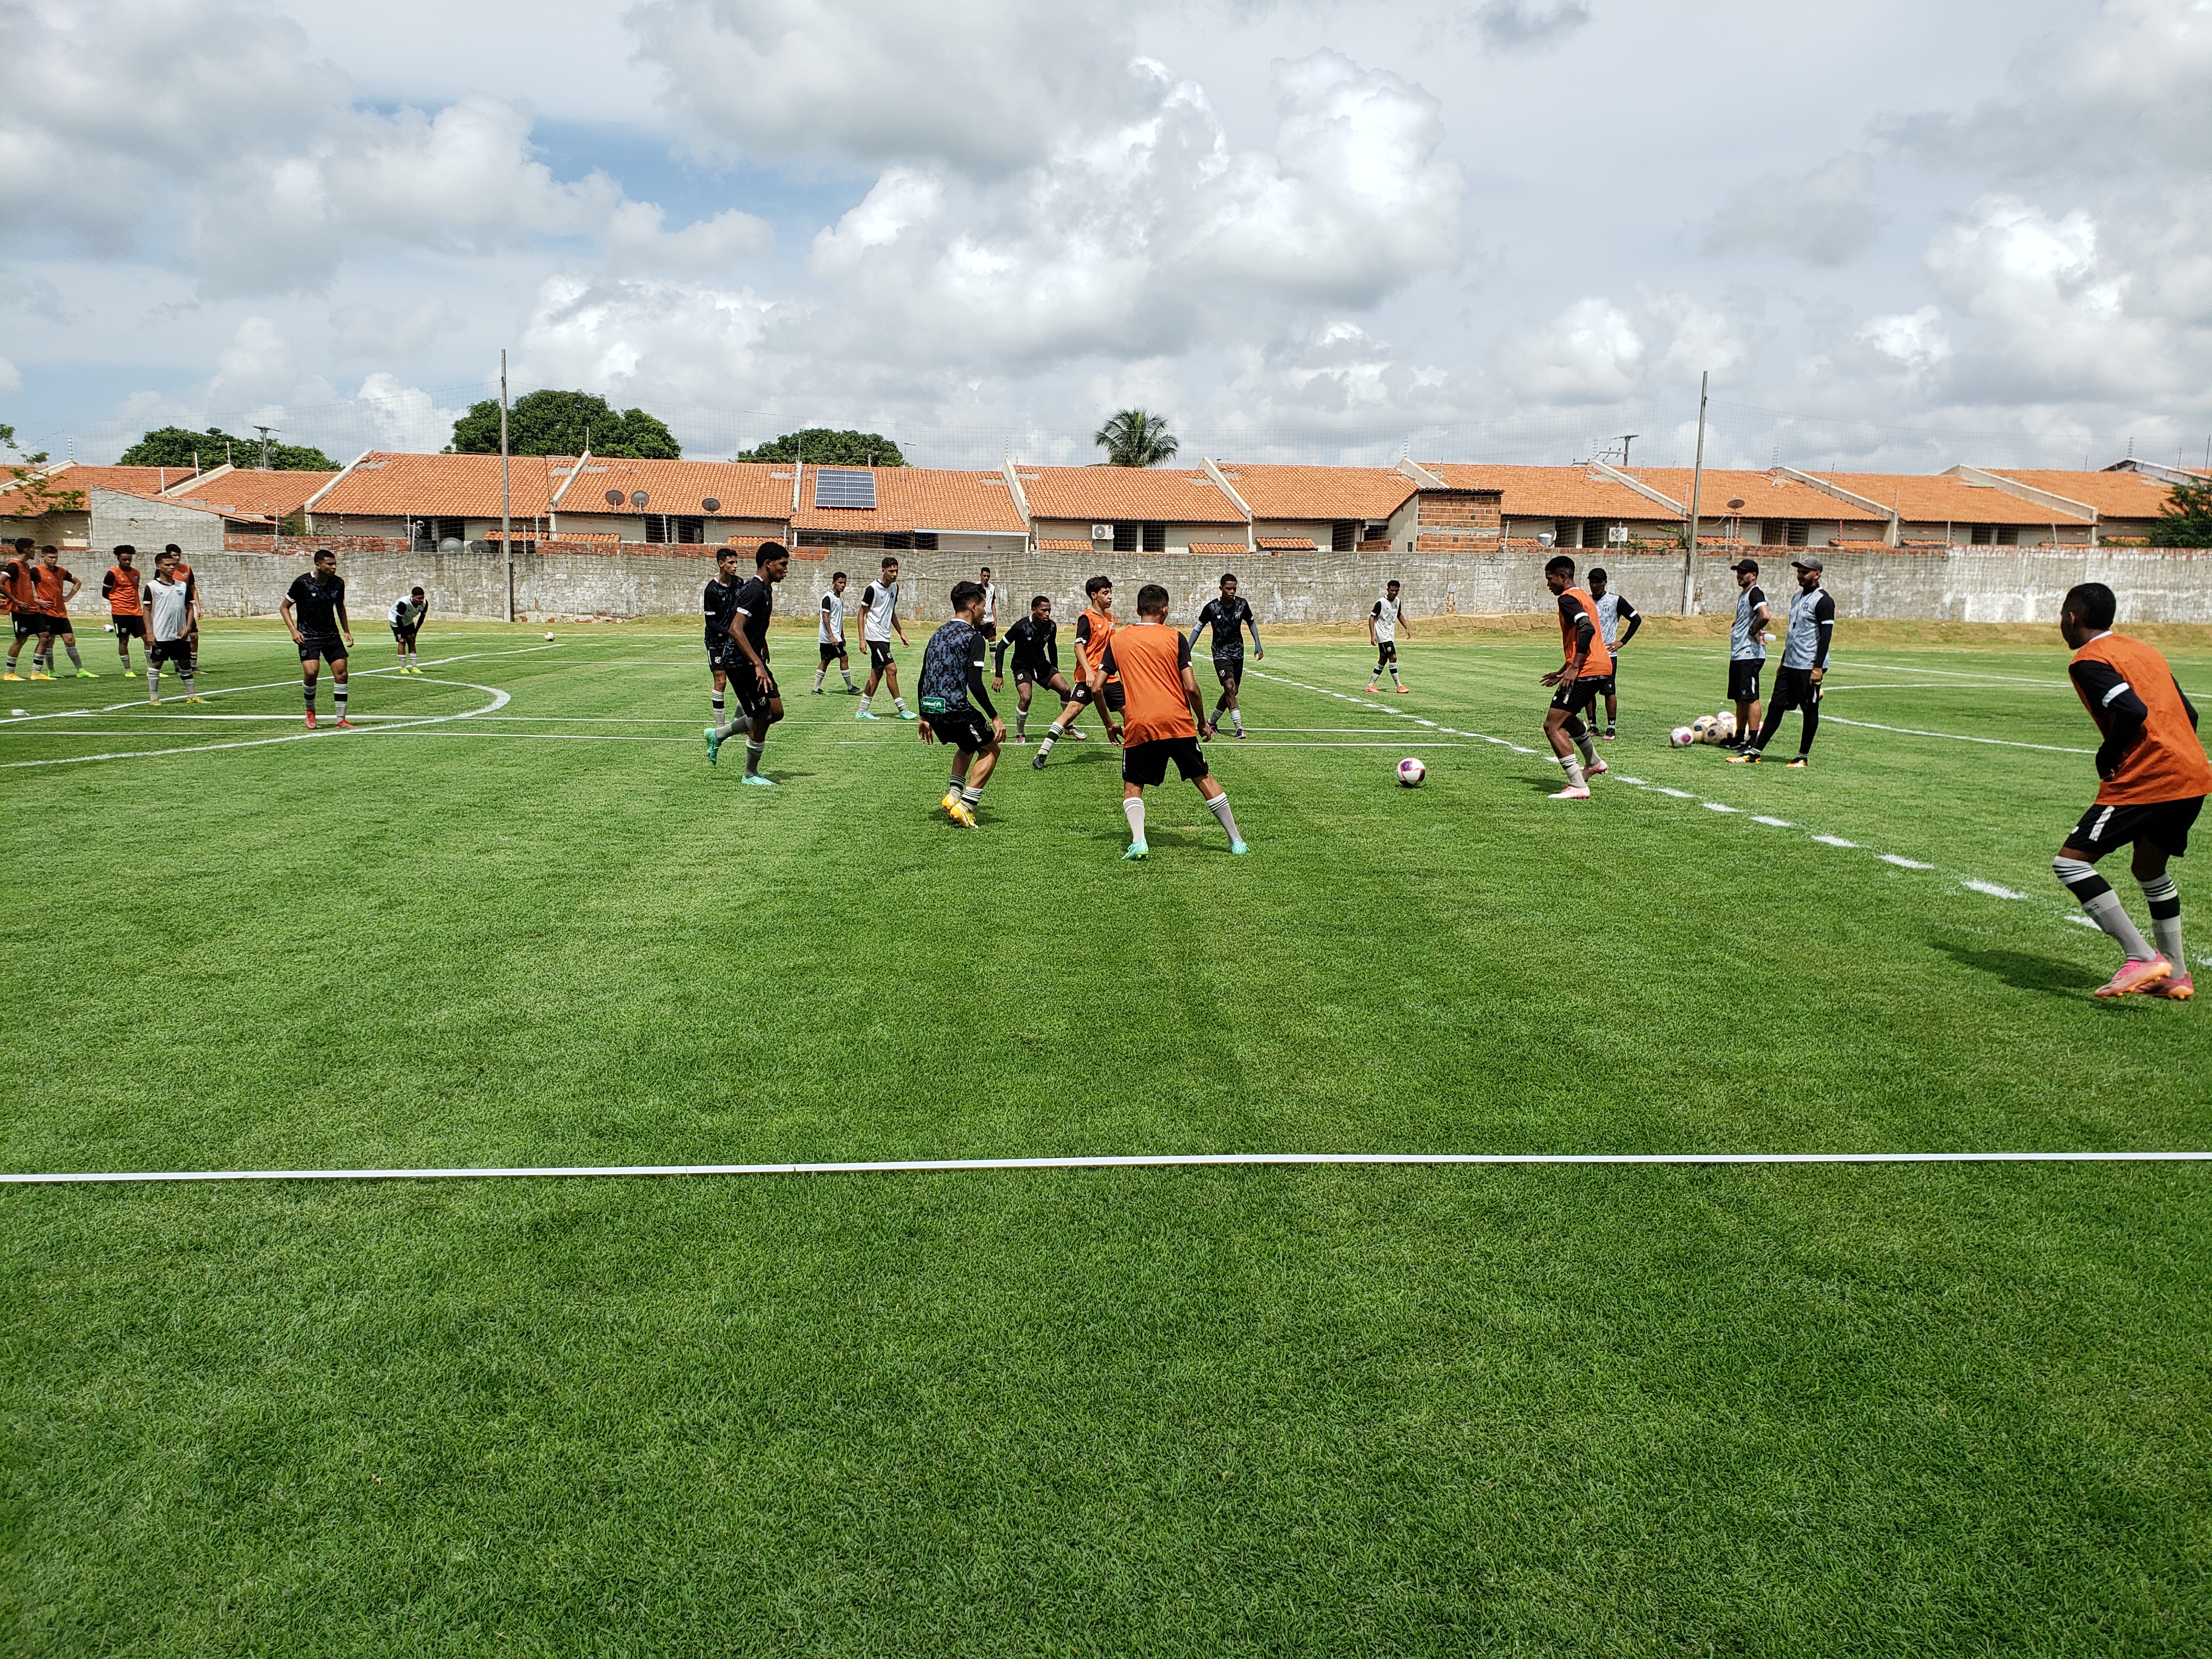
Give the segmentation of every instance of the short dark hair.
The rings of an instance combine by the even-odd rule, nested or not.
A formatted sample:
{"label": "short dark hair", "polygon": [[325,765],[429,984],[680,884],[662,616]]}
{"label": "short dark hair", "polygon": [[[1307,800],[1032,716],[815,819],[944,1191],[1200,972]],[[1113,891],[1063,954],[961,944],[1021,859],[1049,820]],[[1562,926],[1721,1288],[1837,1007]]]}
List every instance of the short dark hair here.
{"label": "short dark hair", "polygon": [[741,550],[733,544],[726,544],[715,550],[714,555],[718,562],[723,558],[736,558],[741,556]]}
{"label": "short dark hair", "polygon": [[327,557],[335,562],[336,555],[333,550],[325,547],[316,549],[311,557],[311,562],[318,562],[324,558]]}
{"label": "short dark hair", "polygon": [[1594,582],[1608,580],[1607,573],[1601,568],[1592,568],[1587,574],[1588,580]]}
{"label": "short dark hair", "polygon": [[423,594],[425,591],[421,586],[417,585],[410,588],[410,597]]}
{"label": "short dark hair", "polygon": [[2098,631],[2109,630],[2116,618],[2117,601],[2112,590],[2104,583],[2091,582],[2076,585],[2069,589],[2062,603],[2061,616],[2069,615],[2084,626]]}
{"label": "short dark hair", "polygon": [[[182,550],[178,544],[167,544],[163,550],[172,554],[181,555]],[[27,538],[19,544],[27,547],[30,544]]]}
{"label": "short dark hair", "polygon": [[847,573],[841,570],[834,573],[831,579],[833,582],[839,580],[850,580]]}
{"label": "short dark hair", "polygon": [[56,544],[46,544],[41,545],[39,550],[41,555],[52,554],[58,555],[59,550]]}
{"label": "short dark hair", "polygon": [[1085,590],[1086,597],[1094,597],[1099,592],[1112,586],[1111,578],[1102,574],[1088,580],[1085,584]]}
{"label": "short dark hair", "polygon": [[980,566],[980,573],[985,574],[991,574],[991,567],[985,565]]}
{"label": "short dark hair", "polygon": [[27,536],[15,538],[12,544],[18,552],[27,552],[33,550],[34,543],[33,538]]}
{"label": "short dark hair", "polygon": [[1155,583],[1146,583],[1140,587],[1137,598],[1137,611],[1139,615],[1164,614],[1170,605],[1170,593],[1164,586]]}
{"label": "short dark hair", "polygon": [[1575,562],[1571,558],[1560,554],[1547,561],[1544,568],[1545,574],[1563,574],[1571,577],[1575,574]]}
{"label": "short dark hair", "polygon": [[113,550],[115,556],[135,556],[137,550],[133,544],[125,544],[116,545]]}
{"label": "short dark hair", "polygon": [[1048,595],[1040,593],[1034,596],[1029,605],[1032,610],[1040,605],[1050,605],[1051,600]]}
{"label": "short dark hair", "polygon": [[1238,579],[1233,573],[1224,573],[1220,579],[1220,584],[1224,585],[1237,582]]}
{"label": "short dark hair", "polygon": [[762,541],[757,546],[755,554],[756,568],[776,559],[788,557],[790,550],[785,544],[780,542]]}
{"label": "short dark hair", "polygon": [[889,568],[898,565],[900,562],[895,555],[886,552],[881,562],[882,568]]}
{"label": "short dark hair", "polygon": [[1386,588],[1395,587],[1401,587],[1401,583],[1396,579],[1389,579],[1386,584]]}
{"label": "short dark hair", "polygon": [[951,607],[957,613],[984,597],[984,590],[981,585],[973,580],[963,580],[954,584],[950,593]]}

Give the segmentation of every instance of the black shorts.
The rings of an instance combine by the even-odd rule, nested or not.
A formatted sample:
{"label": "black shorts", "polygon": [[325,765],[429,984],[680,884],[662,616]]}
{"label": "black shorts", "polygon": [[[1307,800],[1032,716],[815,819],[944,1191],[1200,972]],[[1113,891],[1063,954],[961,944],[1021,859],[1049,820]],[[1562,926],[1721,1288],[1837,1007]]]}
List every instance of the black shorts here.
{"label": "black shorts", "polygon": [[1727,697],[1732,703],[1748,703],[1760,699],[1760,679],[1765,663],[1765,659],[1730,659]]}
{"label": "black shorts", "polygon": [[1388,664],[1394,663],[1398,659],[1395,640],[1377,641],[1377,668]]}
{"label": "black shorts", "polygon": [[870,640],[866,641],[868,653],[871,672],[879,672],[895,662],[891,641]]}
{"label": "black shorts", "polygon": [[1808,708],[1817,705],[1820,693],[1820,687],[1810,678],[1813,672],[1810,668],[1793,668],[1785,666],[1778,670],[1769,713]]}
{"label": "black shorts", "polygon": [[1047,663],[1024,663],[1018,660],[1012,668],[1012,676],[1018,684],[1032,684],[1048,686],[1052,679],[1060,674],[1060,671]]}
{"label": "black shorts", "polygon": [[300,660],[304,663],[319,659],[333,663],[346,660],[349,651],[341,637],[336,635],[309,635],[304,636],[299,647]]}
{"label": "black shorts", "polygon": [[999,633],[998,626],[994,621],[984,623],[981,630],[987,641],[995,641]]}
{"label": "black shorts", "polygon": [[1549,707],[1575,714],[1591,708],[1601,694],[1602,677],[1583,676],[1570,684],[1562,684],[1556,689]]}
{"label": "black shorts", "polygon": [[[1103,687],[1103,701],[1106,709],[1114,713],[1120,713],[1124,709],[1125,699],[1122,685],[1117,679],[1109,679]],[[1087,705],[1095,699],[1089,684],[1079,682],[1073,689],[1068,700],[1080,705]]]}
{"label": "black shorts", "polygon": [[14,615],[15,637],[21,639],[44,635],[61,631],[54,619],[41,614],[19,611]]}
{"label": "black shorts", "polygon": [[825,667],[831,663],[845,660],[848,647],[842,641],[832,642],[817,642],[820,665]]}
{"label": "black shorts", "polygon": [[1215,653],[1212,658],[1212,665],[1218,681],[1225,686],[1242,680],[1244,672],[1244,657],[1241,652],[1231,653]]}
{"label": "black shorts", "polygon": [[995,740],[993,721],[971,705],[965,704],[933,714],[925,711],[921,717],[928,721],[938,741],[971,754],[988,750]]}
{"label": "black shorts", "polygon": [[181,670],[189,671],[191,665],[191,643],[188,638],[181,637],[171,641],[149,642],[146,659],[154,665],[173,664]]}
{"label": "black shorts", "polygon": [[1194,737],[1180,737],[1146,741],[1123,748],[1122,775],[1125,782],[1148,787],[1164,783],[1170,762],[1173,761],[1183,779],[1193,781],[1206,776],[1209,768],[1199,740]]}
{"label": "black shorts", "polygon": [[1584,677],[1592,688],[1593,697],[1609,697],[1616,696],[1616,673],[1609,672],[1604,675]]}
{"label": "black shorts", "polygon": [[764,689],[753,668],[733,647],[727,670],[727,690],[734,696],[740,710],[749,719],[757,718],[768,712],[769,702],[781,696],[771,671]]}
{"label": "black shorts", "polygon": [[417,630],[414,629],[402,629],[395,626],[392,629],[395,641],[404,647],[411,649],[415,644]]}
{"label": "black shorts", "polygon": [[118,614],[112,618],[117,635],[120,638],[146,638],[144,619],[142,615],[126,615]]}
{"label": "black shorts", "polygon": [[2066,844],[2084,853],[2091,864],[2124,845],[2145,841],[2176,858],[2185,855],[2189,832],[2203,805],[2203,796],[2147,804],[2092,805],[2068,836]]}

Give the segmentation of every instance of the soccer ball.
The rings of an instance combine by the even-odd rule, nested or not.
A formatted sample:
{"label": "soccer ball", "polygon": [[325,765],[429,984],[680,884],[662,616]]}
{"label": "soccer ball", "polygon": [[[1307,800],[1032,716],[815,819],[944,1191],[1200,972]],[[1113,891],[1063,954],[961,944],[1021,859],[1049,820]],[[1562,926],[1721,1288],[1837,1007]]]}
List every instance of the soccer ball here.
{"label": "soccer ball", "polygon": [[1409,788],[1419,787],[1425,780],[1426,768],[1422,761],[1414,757],[1407,757],[1399,762],[1396,768],[1397,780],[1401,786]]}
{"label": "soccer ball", "polygon": [[1697,741],[1696,735],[1690,726],[1677,726],[1670,732],[1668,740],[1670,747],[1680,749],[1690,746]]}
{"label": "soccer ball", "polygon": [[1733,740],[1736,735],[1737,726],[1735,717],[1732,712],[1723,711],[1715,716],[1715,741],[1724,744]]}
{"label": "soccer ball", "polygon": [[549,631],[544,636],[546,641],[555,641],[555,635]]}
{"label": "soccer ball", "polygon": [[1698,744],[1709,744],[1714,742],[1715,717],[1711,715],[1702,715],[1696,718],[1692,723],[1692,741]]}

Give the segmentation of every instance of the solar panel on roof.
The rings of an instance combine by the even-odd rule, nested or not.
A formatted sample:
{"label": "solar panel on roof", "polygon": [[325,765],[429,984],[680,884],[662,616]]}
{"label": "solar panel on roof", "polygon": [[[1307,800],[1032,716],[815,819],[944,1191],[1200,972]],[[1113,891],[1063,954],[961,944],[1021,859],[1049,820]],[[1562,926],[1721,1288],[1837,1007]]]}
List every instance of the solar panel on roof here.
{"label": "solar panel on roof", "polygon": [[817,468],[815,476],[813,505],[817,508],[853,508],[872,509],[878,506],[874,476],[872,470]]}

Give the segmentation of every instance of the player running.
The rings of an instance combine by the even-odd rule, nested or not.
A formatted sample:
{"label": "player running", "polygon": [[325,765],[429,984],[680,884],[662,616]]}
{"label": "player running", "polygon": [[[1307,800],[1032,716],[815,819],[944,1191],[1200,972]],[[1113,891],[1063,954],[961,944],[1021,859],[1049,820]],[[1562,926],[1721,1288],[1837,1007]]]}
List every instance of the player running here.
{"label": "player running", "polygon": [[1146,583],[1138,592],[1136,623],[1115,631],[1102,655],[1102,666],[1120,677],[1126,710],[1123,745],[1124,811],[1133,838],[1123,859],[1141,860],[1148,857],[1144,790],[1163,783],[1170,761],[1185,781],[1192,781],[1229,837],[1231,854],[1242,855],[1249,850],[1237,829],[1226,794],[1212,778],[1198,736],[1206,721],[1203,700],[1193,672],[1190,641],[1166,623],[1170,594],[1164,586]]}
{"label": "player running", "polygon": [[1817,555],[1790,562],[1800,585],[1800,592],[1792,599],[1782,662],[1763,726],[1743,752],[1729,757],[1730,763],[1761,763],[1764,750],[1774,737],[1785,714],[1794,708],[1802,710],[1801,748],[1797,757],[1790,763],[1790,769],[1806,769],[1809,764],[1809,751],[1818,728],[1820,693],[1834,629],[1834,601],[1820,586],[1824,563]]}
{"label": "player running", "polygon": [[145,619],[147,625],[145,659],[149,705],[159,706],[161,665],[170,663],[182,679],[187,703],[203,703],[198,695],[190,645],[190,627],[195,605],[189,586],[175,575],[175,557],[166,551],[156,558],[155,579],[144,589]]}
{"label": "player running", "polygon": [[1599,626],[1595,601],[1588,592],[1574,585],[1575,563],[1571,558],[1558,555],[1545,566],[1545,583],[1557,599],[1565,661],[1561,668],[1541,678],[1540,684],[1556,688],[1545,722],[1545,733],[1566,776],[1566,786],[1551,799],[1589,799],[1588,778],[1608,771],[1607,763],[1595,756],[1589,727],[1581,717],[1582,710],[1593,708],[1599,684],[1612,672],[1612,661]]}
{"label": "player running", "polygon": [[705,647],[710,672],[710,705],[713,726],[719,727],[726,720],[726,688],[730,674],[748,672],[734,644],[732,629],[737,596],[743,584],[740,576],[740,550],[726,545],[716,550],[716,575],[707,582],[702,592],[702,622]]}
{"label": "player running", "polygon": [[1731,629],[1728,697],[1735,705],[1737,734],[1723,747],[1738,751],[1748,747],[1760,726],[1760,678],[1766,655],[1765,632],[1771,618],[1765,590],[1758,585],[1759,565],[1747,557],[1732,566],[1739,588],[1739,598]]}
{"label": "player running", "polygon": [[773,609],[773,586],[784,580],[789,568],[790,550],[779,542],[762,542],[756,549],[756,573],[735,595],[729,634],[738,655],[729,659],[732,687],[738,699],[740,718],[706,730],[709,764],[717,763],[720,744],[742,726],[748,730],[743,784],[775,787],[759,769],[769,728],[785,716],[780,692],[769,665],[768,629]]}
{"label": "player running", "polygon": [[[2167,871],[2169,859],[2185,855],[2189,831],[2212,787],[2212,769],[2198,732],[2197,716],[2162,655],[2148,645],[2111,631],[2116,615],[2115,596],[2104,583],[2086,583],[2071,587],[2062,605],[2059,630],[2073,653],[2069,678],[2104,738],[2094,758],[2101,784],[2094,800],[2053,860],[2053,871],[2096,925],[2121,945],[2126,956],[2122,967],[2093,994],[2106,1000],[2135,992],[2180,1001],[2194,995],[2184,952],[2179,890]],[[2156,945],[2146,941],[2094,865],[2106,854],[2132,842],[2132,872],[2148,903]]]}
{"label": "player running", "polygon": [[1006,729],[982,684],[988,642],[982,629],[986,589],[979,583],[964,580],[954,585],[950,596],[953,616],[927,641],[917,691],[921,710],[917,735],[923,743],[943,742],[955,748],[946,792],[939,804],[954,823],[967,828],[977,828],[976,812],[983,789],[999,759]]}
{"label": "player running", "polygon": [[813,695],[822,695],[828,666],[833,661],[837,663],[846,691],[859,695],[849,668],[844,625],[848,576],[842,571],[834,574],[830,590],[822,596],[818,614],[817,639],[819,659],[812,689]]}
{"label": "player running", "polygon": [[1056,640],[1057,624],[1051,616],[1051,601],[1046,595],[1035,596],[1028,615],[1014,623],[994,644],[994,692],[1003,689],[1009,651],[1012,653],[1018,695],[1016,744],[1026,745],[1026,725],[1034,693],[1040,684],[1060,695],[1064,704],[1072,695],[1071,683],[1059,667]]}
{"label": "player running", "polygon": [[5,671],[0,679],[21,680],[27,678],[16,672],[20,653],[26,639],[34,641],[30,679],[51,678],[40,665],[51,646],[51,622],[38,611],[33,544],[26,537],[14,543],[14,556],[0,570],[0,589],[3,589],[14,629],[8,648]]}
{"label": "player running", "polygon": [[[296,644],[302,668],[306,729],[317,729],[316,696],[319,665],[326,660],[331,671],[337,729],[355,729],[349,717],[349,655],[352,642],[343,580],[336,574],[336,555],[329,549],[319,549],[313,556],[311,571],[296,578],[280,603],[279,614]],[[177,574],[173,554],[165,551],[164,559],[170,562],[173,577]],[[195,665],[188,647],[187,669]],[[191,599],[191,585],[186,580],[187,596]]]}
{"label": "player running", "polygon": [[394,601],[389,610],[387,620],[394,637],[398,658],[398,673],[421,675],[416,644],[420,627],[427,618],[428,608],[425,590],[417,585],[406,596]]}
{"label": "player running", "polygon": [[[1640,629],[1643,618],[1626,598],[1609,591],[1607,573],[1601,568],[1595,568],[1589,572],[1589,590],[1595,605],[1603,643],[1613,659],[1613,665],[1596,689],[1605,702],[1606,724],[1601,736],[1608,741],[1616,738],[1617,678],[1619,653]],[[1621,620],[1627,621],[1626,633],[1620,633]]]}
{"label": "player running", "polygon": [[880,580],[864,587],[860,601],[863,612],[863,640],[870,656],[870,672],[855,713],[855,719],[875,720],[882,718],[870,712],[870,703],[879,683],[887,679],[894,706],[900,719],[915,719],[900,696],[897,675],[890,642],[895,632],[900,645],[909,645],[897,615],[899,560],[887,556],[882,562]]}
{"label": "player running", "polygon": [[1048,727],[1031,763],[1033,769],[1042,770],[1053,745],[1064,735],[1076,736],[1071,729],[1085,707],[1095,701],[1101,702],[1101,721],[1109,742],[1123,740],[1113,717],[1122,710],[1124,693],[1120,683],[1103,664],[1115,624],[1112,616],[1113,590],[1110,579],[1102,575],[1091,578],[1085,586],[1088,605],[1076,624],[1078,678],[1060,710]]}
{"label": "player running", "polygon": [[115,562],[103,575],[100,592],[110,607],[112,623],[116,635],[122,671],[127,677],[131,672],[130,641],[133,637],[147,640],[143,599],[143,574],[135,568],[135,546],[122,544],[113,549]]}
{"label": "player running", "polygon": [[1377,691],[1379,678],[1387,667],[1395,689],[1401,695],[1408,690],[1398,673],[1396,641],[1398,631],[1402,628],[1409,638],[1411,631],[1403,611],[1400,583],[1395,580],[1387,582],[1385,594],[1372,605],[1367,623],[1370,641],[1377,653],[1376,665],[1364,690],[1369,692]]}
{"label": "player running", "polygon": [[1243,629],[1249,628],[1256,657],[1263,660],[1265,655],[1249,603],[1239,598],[1237,577],[1226,573],[1219,581],[1219,597],[1203,606],[1189,640],[1194,652],[1200,633],[1212,628],[1212,665],[1222,690],[1208,722],[1208,733],[1218,731],[1220,714],[1226,708],[1232,719],[1235,737],[1241,739],[1245,737],[1237,693],[1243,672]]}

